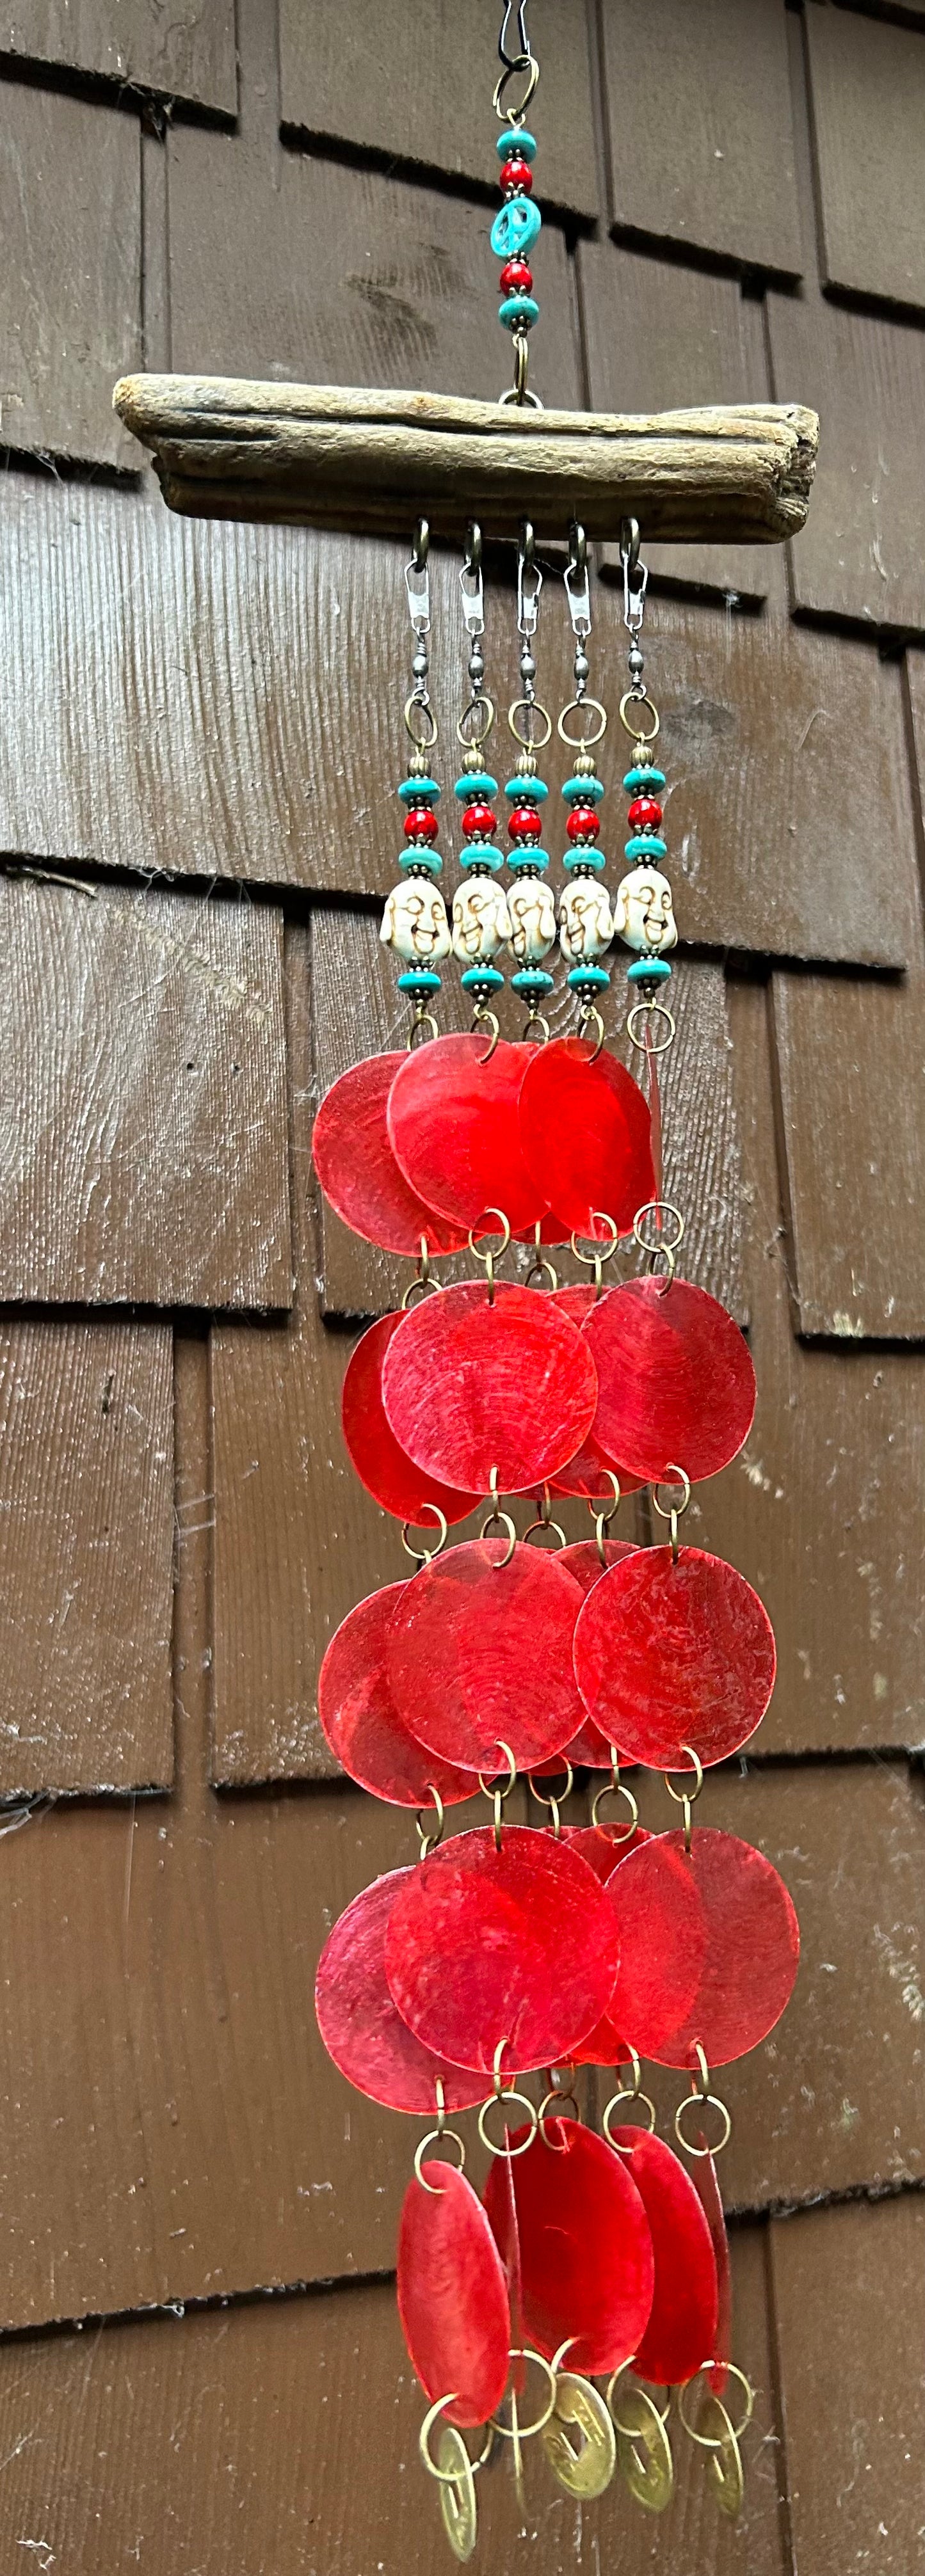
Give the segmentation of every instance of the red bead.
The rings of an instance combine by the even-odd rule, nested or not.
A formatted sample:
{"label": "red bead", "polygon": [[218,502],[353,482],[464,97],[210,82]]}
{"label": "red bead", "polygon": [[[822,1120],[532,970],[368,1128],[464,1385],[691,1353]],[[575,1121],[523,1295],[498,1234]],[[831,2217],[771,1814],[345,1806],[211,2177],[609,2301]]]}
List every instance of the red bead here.
{"label": "red bead", "polygon": [[514,257],[505,263],[500,272],[500,286],[505,293],[518,292],[531,293],[533,285],[533,274],[525,259]]}
{"label": "red bead", "polygon": [[429,807],[411,807],[406,815],[404,823],[404,833],[406,838],[413,841],[432,843],[437,839],[439,826],[436,815]]}
{"label": "red bead", "polygon": [[539,814],[535,806],[515,806],[510,815],[508,828],[511,839],[515,841],[539,842],[541,836],[542,826]]}
{"label": "red bead", "polygon": [[512,189],[527,195],[532,194],[533,178],[530,165],[518,155],[514,155],[503,164],[500,176],[502,186],[505,190]]}
{"label": "red bead", "polygon": [[484,802],[476,802],[464,811],[462,819],[463,830],[468,835],[481,838],[490,837],[497,831],[497,817],[492,807]]}
{"label": "red bead", "polygon": [[628,823],[631,829],[636,831],[661,824],[663,817],[663,808],[654,798],[639,796],[633,800],[628,809]]}
{"label": "red bead", "polygon": [[595,809],[591,806],[586,807],[576,806],[569,815],[567,826],[568,837],[572,840],[596,840],[599,834],[599,820]]}

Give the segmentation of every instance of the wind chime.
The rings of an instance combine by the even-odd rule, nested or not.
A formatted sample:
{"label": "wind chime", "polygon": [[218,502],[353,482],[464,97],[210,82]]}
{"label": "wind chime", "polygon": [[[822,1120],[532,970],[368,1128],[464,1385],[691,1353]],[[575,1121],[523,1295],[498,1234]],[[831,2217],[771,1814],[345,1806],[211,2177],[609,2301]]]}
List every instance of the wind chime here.
{"label": "wind chime", "polygon": [[[564,786],[564,884],[552,893],[549,788],[540,767],[553,726],[535,690],[542,573],[527,523],[516,555],[520,693],[508,711],[511,774],[502,784],[488,763],[496,710],[486,678],[482,540],[471,526],[460,578],[467,667],[456,778],[461,871],[450,918],[440,888],[438,730],[429,692],[428,527],[419,523],[406,576],[413,640],[400,872],[381,924],[410,1014],[407,1047],[354,1065],[320,1105],[314,1160],[325,1196],[355,1233],[416,1264],[399,1311],[374,1324],[353,1351],[342,1392],[344,1441],[362,1483],[398,1524],[418,1571],[359,1602],[328,1645],[318,1686],[321,1723],[339,1763],[370,1794],[417,1813],[420,1857],[367,1887],[332,1929],[317,1972],[316,2013],[328,2054],[359,2092],[429,2124],[417,2143],[398,2236],[398,2302],[409,2353],[427,2401],[420,2446],[457,2557],[476,2546],[476,2481],[494,2451],[507,2448],[521,2493],[526,2445],[537,2436],[550,2476],[577,2498],[601,2495],[618,2466],[638,2503],[659,2512],[672,2496],[671,2414],[699,2453],[723,2511],[738,2511],[752,2390],[731,2356],[728,2252],[715,2164],[732,2126],[714,2074],[763,2041],[786,2006],[796,1973],[799,1930],[775,1868],[740,1838],[694,1825],[703,1774],[753,1737],[775,1683],[774,1635],[762,1603],[738,1571],[679,1535],[692,1490],[738,1455],[752,1425],[756,1387],[747,1344],[726,1310],[678,1268],[684,1217],[663,1195],[658,1060],[675,1037],[670,995],[676,929],[666,861],[657,711],[646,686],[642,639],[647,576],[632,520],[621,541],[628,654],[625,870],[611,901],[600,834],[606,708],[590,694],[592,618],[586,539],[573,524],[563,585],[574,638],[574,694],[557,721],[574,761]],[[508,402],[528,405],[529,334],[539,315],[530,262],[540,230],[527,114],[538,77],[521,12],[495,93],[503,201],[490,231],[515,366]],[[605,1039],[614,940],[629,952],[626,1028],[646,1081],[635,1081]],[[682,1814],[676,1829],[644,1831],[621,1765],[660,1771]],[[619,1496],[646,1487],[667,1541],[638,1547],[609,1535]],[[687,2076],[667,2141],[641,2083],[643,2059]],[[578,2066],[617,2070],[599,2132],[581,2120],[572,2088]],[[453,957],[473,1012],[470,1032],[440,1034],[441,971]],[[587,1541],[549,1548],[556,1496],[585,1497],[593,1519]],[[578,1768],[602,1774],[588,1826],[564,1825],[560,1809]],[[481,2197],[467,2176],[461,2116],[473,2112],[490,2167]],[[505,1803],[524,1774],[545,1808],[539,1828],[506,1821]],[[552,1038],[546,1016],[559,951],[575,1032]],[[445,1814],[482,1790],[490,1821],[444,1841]],[[549,1252],[567,1243],[590,1270],[587,1284],[560,1288]],[[501,1035],[498,1009],[506,975],[527,1022],[519,1039]],[[498,1276],[511,1243],[536,1245],[528,1284]],[[479,1275],[439,1286],[437,1264],[469,1247]],[[645,1265],[611,1286],[604,1269],[620,1246]],[[448,1547],[448,1531],[481,1506],[480,1536]],[[522,1536],[508,1505],[533,1502]]]}

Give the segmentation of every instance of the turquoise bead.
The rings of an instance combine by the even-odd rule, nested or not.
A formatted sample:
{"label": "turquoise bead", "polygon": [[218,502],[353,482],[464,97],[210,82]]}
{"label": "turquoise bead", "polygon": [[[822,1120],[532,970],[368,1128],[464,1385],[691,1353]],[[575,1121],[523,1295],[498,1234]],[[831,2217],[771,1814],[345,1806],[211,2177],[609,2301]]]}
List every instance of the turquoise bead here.
{"label": "turquoise bead", "polygon": [[634,984],[649,981],[664,983],[671,978],[672,968],[667,959],[654,955],[650,957],[641,956],[627,968],[627,981]]}
{"label": "turquoise bead", "polygon": [[604,871],[607,863],[605,856],[596,845],[589,843],[570,847],[563,855],[563,865],[568,872],[578,868],[591,868],[600,873]]}
{"label": "turquoise bead", "polygon": [[603,781],[596,775],[582,777],[575,775],[566,779],[561,790],[562,797],[570,804],[596,802],[603,798],[605,790]]}
{"label": "turquoise bead", "polygon": [[550,864],[549,853],[539,846],[524,846],[508,853],[508,864],[514,874],[531,869],[544,872]]}
{"label": "turquoise bead", "polygon": [[528,129],[517,127],[513,128],[505,127],[498,137],[496,147],[499,159],[503,162],[512,154],[517,154],[531,164],[536,156],[537,146],[535,137]]}
{"label": "turquoise bead", "polygon": [[468,803],[475,798],[494,798],[498,792],[498,782],[486,771],[475,771],[464,774],[454,782],[454,793],[461,802]]}
{"label": "turquoise bead", "polygon": [[641,861],[664,859],[667,855],[667,846],[664,840],[655,834],[633,836],[624,845],[625,857],[629,863],[637,864]]}
{"label": "turquoise bead", "polygon": [[443,861],[439,852],[422,844],[418,843],[413,845],[406,845],[399,855],[398,864],[404,873],[422,867],[436,877],[442,872]]}
{"label": "turquoise bead", "polygon": [[398,990],[415,998],[426,999],[441,989],[441,977],[436,971],[419,969],[402,973],[398,978]]}
{"label": "turquoise bead", "polygon": [[650,789],[656,792],[662,791],[666,783],[665,774],[656,767],[632,766],[624,776],[623,785],[627,792],[631,794]]}
{"label": "turquoise bead", "polygon": [[534,297],[524,294],[514,294],[505,298],[499,306],[498,313],[499,322],[513,331],[519,325],[528,329],[532,327],[539,318],[540,306]]}
{"label": "turquoise bead", "polygon": [[503,988],[504,978],[502,973],[490,965],[481,964],[468,969],[461,975],[461,985],[464,990],[473,992],[478,996],[492,994]]}
{"label": "turquoise bead", "polygon": [[490,233],[491,250],[504,261],[528,250],[539,234],[542,220],[539,209],[529,197],[519,195],[508,199],[495,216]]}
{"label": "turquoise bead", "polygon": [[504,792],[510,802],[542,803],[547,798],[549,791],[547,783],[538,777],[519,775],[506,782]]}
{"label": "turquoise bead", "polygon": [[489,869],[493,872],[498,872],[504,864],[502,852],[492,843],[475,841],[464,845],[460,852],[460,863],[463,868]]}
{"label": "turquoise bead", "polygon": [[610,976],[608,970],[586,963],[571,970],[567,979],[569,987],[580,994],[585,992],[592,996],[609,988]]}
{"label": "turquoise bead", "polygon": [[422,803],[431,804],[440,800],[441,788],[435,780],[427,776],[419,778],[406,778],[399,784],[397,792],[402,801],[408,804]]}
{"label": "turquoise bead", "polygon": [[512,990],[526,998],[544,998],[553,988],[554,980],[552,975],[542,968],[533,967],[519,970],[511,977]]}

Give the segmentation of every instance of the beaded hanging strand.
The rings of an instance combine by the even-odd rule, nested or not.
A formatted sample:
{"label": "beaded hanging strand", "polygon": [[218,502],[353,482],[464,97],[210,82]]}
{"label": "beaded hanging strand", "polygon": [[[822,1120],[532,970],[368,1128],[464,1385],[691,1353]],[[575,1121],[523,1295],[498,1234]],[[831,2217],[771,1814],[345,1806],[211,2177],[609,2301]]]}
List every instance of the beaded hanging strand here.
{"label": "beaded hanging strand", "polygon": [[505,978],[495,962],[499,948],[511,937],[511,923],[504,890],[496,880],[504,862],[495,842],[499,822],[494,806],[499,784],[483,765],[482,752],[494,723],[495,705],[484,689],[484,596],[481,531],[475,523],[469,528],[460,581],[465,629],[469,645],[468,665],[469,699],[457,724],[457,738],[463,748],[462,771],[453,788],[460,805],[464,844],[459,857],[465,879],[454,895],[452,911],[452,951],[463,966],[462,988],[472,999],[477,1013],[486,1009],[503,987]]}
{"label": "beaded hanging strand", "polygon": [[430,614],[428,562],[429,532],[426,520],[418,521],[411,557],[405,569],[405,584],[415,647],[412,662],[412,687],[404,707],[404,723],[412,745],[407,774],[396,790],[403,805],[405,846],[398,857],[404,880],[387,896],[380,931],[380,940],[406,962],[397,988],[413,1005],[409,1043],[413,1044],[418,1030],[435,1029],[429,1007],[441,988],[440,963],[450,955],[451,941],[444,899],[435,880],[442,871],[442,859],[435,846],[439,828],[435,809],[442,791],[429,770],[429,757],[437,742],[437,725],[428,690]]}
{"label": "beaded hanging strand", "polygon": [[[605,792],[593,752],[606,730],[607,714],[599,701],[586,697],[590,668],[587,646],[591,631],[590,588],[584,529],[573,523],[564,582],[575,643],[573,667],[574,694],[557,719],[559,736],[575,752],[573,772],[560,791],[568,808],[567,835],[569,844],[563,861],[569,880],[560,899],[560,948],[568,966],[568,984],[579,1000],[581,1034],[587,1022],[596,1018],[599,1039],[604,1039],[599,1007],[609,989],[610,973],[600,962],[614,938],[614,922],[607,891],[599,879],[606,863],[597,843],[600,829],[597,807]],[[580,730],[576,733],[568,729],[568,718],[574,718]]]}
{"label": "beaded hanging strand", "polygon": [[[614,917],[616,934],[637,954],[626,975],[632,1005],[628,1025],[631,1040],[651,1056],[672,1043],[675,1025],[665,999],[672,972],[667,953],[678,944],[671,886],[661,867],[668,851],[662,834],[664,773],[654,762],[653,745],[659,731],[660,715],[647,694],[641,638],[649,569],[640,560],[638,523],[628,519],[620,533],[624,586],[624,622],[631,639],[628,661],[631,682],[620,703],[621,721],[634,742],[634,759],[622,782],[631,799],[628,812],[629,835],[623,848],[628,868],[617,890]],[[657,1041],[651,1030],[654,1019],[665,1034]]]}
{"label": "beaded hanging strand", "polygon": [[[514,358],[513,385],[500,398],[503,403],[540,407],[538,397],[528,388],[529,334],[539,317],[539,305],[533,294],[533,275],[527,257],[541,230],[541,215],[533,200],[533,164],[537,151],[536,139],[523,121],[539,80],[539,65],[531,49],[525,26],[526,0],[520,0],[517,10],[518,50],[513,55],[507,51],[507,33],[513,2],[505,10],[498,47],[502,70],[495,88],[494,107],[503,127],[496,144],[501,165],[500,180],[504,201],[493,222],[490,237],[492,251],[501,258],[499,320],[511,335]],[[505,96],[514,81],[522,91],[516,105],[505,106]]]}
{"label": "beaded hanging strand", "polygon": [[514,879],[510,901],[512,950],[518,962],[511,986],[528,1005],[531,1019],[537,1018],[554,982],[543,961],[555,941],[555,911],[552,893],[542,882],[549,865],[549,853],[541,846],[542,824],[541,808],[548,796],[548,784],[537,776],[536,753],[550,742],[552,726],[548,712],[535,698],[536,661],[533,649],[544,575],[535,559],[533,527],[526,522],[521,532],[517,566],[517,625],[521,640],[519,667],[521,694],[511,705],[508,715],[509,728],[519,747],[514,775],[506,783],[505,794],[510,806],[508,862]]}

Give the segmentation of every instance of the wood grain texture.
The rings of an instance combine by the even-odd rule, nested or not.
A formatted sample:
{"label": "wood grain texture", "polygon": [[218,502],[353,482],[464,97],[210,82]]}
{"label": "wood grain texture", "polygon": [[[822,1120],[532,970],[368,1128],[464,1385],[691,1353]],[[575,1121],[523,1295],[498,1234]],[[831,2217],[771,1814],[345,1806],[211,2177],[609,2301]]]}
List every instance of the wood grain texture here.
{"label": "wood grain texture", "polygon": [[687,0],[655,0],[646,17],[647,53],[659,65],[657,147],[647,116],[639,114],[636,84],[626,71],[635,59],[638,24],[631,0],[601,0],[609,104],[613,221],[624,230],[709,251],[738,267],[799,275],[803,259],[794,196],[793,148],[783,0],[701,0],[694,10]]}
{"label": "wood grain texture", "polygon": [[805,10],[824,283],[923,311],[925,307],[925,210],[921,180],[921,141],[925,116],[925,52],[914,29],[836,13],[814,3]]}
{"label": "wood grain texture", "polygon": [[841,2576],[846,2567],[876,2567],[877,2576],[909,2576],[924,2563],[919,2467],[925,2423],[920,2358],[924,2320],[925,2201],[917,2194],[871,2207],[831,2208],[771,2225],[772,2264],[795,2568],[819,2576]]}
{"label": "wood grain texture", "polygon": [[801,1332],[850,1339],[921,1340],[925,1334],[925,1258],[920,1219],[922,1118],[925,1113],[925,1071],[920,1050],[925,973],[920,934],[914,964],[901,986],[783,974],[773,980],[773,1026],[781,1101],[796,1307]]}
{"label": "wood grain texture", "polygon": [[[759,1398],[754,1426],[739,1461],[695,1492],[689,1524],[692,1537],[742,1569],[767,1605],[777,1637],[778,1673],[772,1704],[753,1747],[755,1755],[825,1753],[866,1748],[918,1748],[925,1739],[922,1657],[925,1628],[919,1582],[920,1536],[925,1518],[925,1361],[920,1351],[868,1349],[843,1340],[836,1346],[809,1346],[794,1337],[791,1320],[791,1269],[775,1152],[767,991],[734,983],[728,990],[746,1229],[744,1267]],[[828,1224],[823,1203],[816,1223]]]}
{"label": "wood grain texture", "polygon": [[[498,169],[489,97],[499,70],[493,26],[488,26],[477,0],[432,0],[416,13],[412,32],[403,0],[362,0],[345,21],[334,18],[323,0],[280,0],[281,111],[284,127],[363,147],[382,155],[495,185]],[[599,205],[587,33],[581,6],[562,11],[561,0],[530,0],[530,41],[543,73],[528,119],[539,145],[536,179],[538,201],[592,217]]]}
{"label": "wood grain texture", "polygon": [[4,1104],[0,1141],[4,1218],[0,1256],[0,1297],[13,1300],[218,1306],[288,1305],[291,1289],[280,916],[272,911],[160,893],[84,887],[0,877],[0,1082]]}
{"label": "wood grain texture", "polygon": [[201,375],[126,377],[114,388],[114,406],[141,444],[154,450],[167,505],[185,514],[313,524],[396,536],[422,507],[438,536],[461,536],[477,510],[484,535],[504,539],[530,508],[538,537],[557,539],[578,513],[589,538],[617,538],[625,515],[637,515],[654,538],[775,542],[798,532],[806,517],[818,439],[818,420],[799,405],[677,410],[647,418],[546,409],[517,411],[492,399],[461,399],[450,394],[257,382]]}
{"label": "wood grain texture", "polygon": [[[0,2349],[0,2435],[10,2459],[0,2495],[0,2539],[14,2567],[19,2540],[43,2534],[47,2551],[90,2569],[100,2546],[114,2567],[126,2559],[149,2576],[313,2576],[439,2576],[448,2558],[436,2491],[421,2467],[416,2442],[425,2404],[406,2357],[391,2284],[368,2284],[185,2316],[167,2316]],[[583,2508],[556,2490],[536,2443],[526,2454],[527,2528],[517,2511],[509,2462],[479,2482],[480,2556],[497,2565],[515,2565],[529,2546],[543,2576],[590,2576],[615,2557],[628,2576],[692,2565],[711,2576],[784,2576],[778,2533],[778,2438],[773,2407],[763,2228],[735,2230],[733,2253],[738,2351],[759,2387],[756,2423],[746,2442],[747,2485],[744,2515],[735,2532],[715,2511],[702,2458],[676,2437],[678,2491],[659,2523],[632,2505],[618,2479],[601,2501]]]}
{"label": "wood grain texture", "polygon": [[0,1326],[0,1794],[169,1788],[173,1775],[171,1660],[173,1524],[172,1336],[168,1327],[101,1321],[63,1323],[20,1319]]}
{"label": "wood grain texture", "polygon": [[234,115],[237,102],[233,0],[181,0],[166,16],[156,0],[119,0],[117,12],[100,0],[43,0],[14,0],[0,30],[0,52],[32,63],[96,74],[123,87],[140,88],[170,99],[181,98]]}
{"label": "wood grain texture", "polygon": [[[761,307],[754,299],[744,299],[737,281],[603,243],[580,242],[577,252],[591,406],[604,412],[623,404],[640,412],[658,412],[678,401],[740,404],[768,399],[769,389]],[[786,605],[785,566],[776,549],[709,542],[701,546],[645,546],[652,573],[712,591]],[[602,561],[621,579],[618,550],[608,547]]]}
{"label": "wood grain texture", "polygon": [[112,378],[141,360],[141,284],[140,135],[137,120],[117,110],[17,83],[4,83],[0,121],[0,225],[4,246],[0,290],[0,339],[4,351],[0,430],[3,445],[29,454],[49,454],[138,470],[137,450],[111,411]]}
{"label": "wood grain texture", "polygon": [[[913,633],[925,628],[925,587],[921,546],[908,533],[923,525],[925,486],[920,430],[925,394],[925,338],[920,331],[835,305],[816,283],[812,162],[806,109],[800,20],[788,14],[787,25],[792,50],[799,198],[807,252],[805,281],[795,295],[767,294],[767,323],[775,393],[785,395],[793,382],[826,422],[812,515],[790,557],[793,606],[815,614]],[[851,36],[851,20],[841,11],[833,23]]]}

